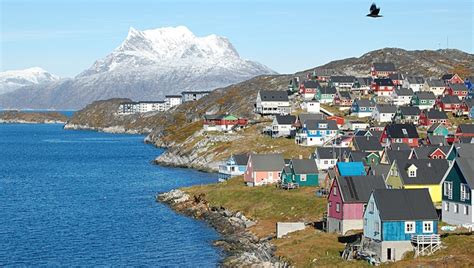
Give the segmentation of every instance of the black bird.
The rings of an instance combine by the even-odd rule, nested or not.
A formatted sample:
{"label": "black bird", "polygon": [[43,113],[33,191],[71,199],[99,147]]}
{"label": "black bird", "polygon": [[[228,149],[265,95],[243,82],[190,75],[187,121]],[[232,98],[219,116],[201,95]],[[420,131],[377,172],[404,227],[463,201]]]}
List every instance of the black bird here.
{"label": "black bird", "polygon": [[370,13],[365,16],[376,18],[378,17],[382,17],[383,16],[379,15],[380,9],[379,7],[378,9],[375,3],[373,3],[370,8]]}

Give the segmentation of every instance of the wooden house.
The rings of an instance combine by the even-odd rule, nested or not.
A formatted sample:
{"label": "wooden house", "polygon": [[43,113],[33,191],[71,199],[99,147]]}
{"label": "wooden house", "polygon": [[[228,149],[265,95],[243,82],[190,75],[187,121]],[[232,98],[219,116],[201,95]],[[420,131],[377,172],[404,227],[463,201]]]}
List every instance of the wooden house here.
{"label": "wooden house", "polygon": [[445,112],[450,112],[454,113],[459,110],[461,109],[461,100],[456,96],[448,95],[444,95],[446,96],[440,97],[437,101],[436,106],[440,109]]}
{"label": "wooden house", "polygon": [[376,121],[380,123],[392,122],[393,119],[397,111],[397,107],[393,105],[387,104],[377,104],[374,110],[373,111],[372,118]]}
{"label": "wooden house", "polygon": [[281,154],[251,154],[249,157],[244,175],[244,182],[249,186],[259,186],[276,183],[280,181],[281,173],[282,170],[285,165],[285,162]]}
{"label": "wooden house", "polygon": [[329,103],[333,103],[333,101],[337,92],[336,88],[332,86],[325,86],[327,87],[323,87],[319,88],[315,96],[315,100],[319,101],[319,102],[324,104]]}
{"label": "wooden house", "polygon": [[376,105],[374,101],[365,99],[355,99],[351,107],[351,114],[360,118],[364,117],[368,117],[372,116],[372,113],[375,108]]}
{"label": "wooden house", "polygon": [[447,85],[445,90],[443,94],[446,96],[447,95],[452,96],[456,96],[460,100],[464,99],[468,94],[468,90],[464,83],[457,83],[455,84],[451,84]]}
{"label": "wooden house", "polygon": [[436,97],[433,92],[415,92],[413,96],[411,101],[411,105],[419,108],[422,110],[426,109],[430,109],[435,105],[436,101]]}
{"label": "wooden house", "polygon": [[403,85],[404,87],[412,89],[414,93],[415,92],[422,91],[425,85],[425,80],[423,77],[419,76],[406,76],[404,80]]}
{"label": "wooden house", "polygon": [[232,115],[205,115],[204,118],[203,127],[204,131],[214,131],[225,132],[230,131],[238,127],[244,127],[248,124],[248,120],[245,118],[240,118],[236,116]]}
{"label": "wooden house", "polygon": [[427,189],[375,189],[371,195],[364,213],[363,235],[364,243],[362,251],[369,251],[375,253],[376,257],[380,262],[395,261],[401,260],[407,252],[413,252],[421,241],[428,239],[434,243],[430,245],[439,249],[440,243],[440,238],[438,234],[438,216],[430,198],[430,195]]}
{"label": "wooden house", "polygon": [[403,85],[404,77],[402,74],[398,73],[392,73],[388,75],[388,78],[392,80],[393,84],[397,87],[401,87]]}
{"label": "wooden house", "polygon": [[337,90],[342,91],[350,91],[354,86],[356,82],[356,78],[353,76],[331,76],[330,80],[329,85],[335,87]]}
{"label": "wooden house", "polygon": [[401,124],[393,123],[387,125],[382,133],[381,138],[381,143],[387,145],[395,143],[404,143],[412,147],[419,147],[419,135],[415,125],[411,124]]}
{"label": "wooden house", "polygon": [[271,129],[271,136],[274,137],[290,137],[295,135],[296,128],[295,125],[296,120],[296,116],[292,115],[276,115],[273,120],[272,122]]}
{"label": "wooden house", "polygon": [[394,123],[411,124],[418,125],[419,121],[419,117],[421,113],[421,111],[418,107],[408,106],[402,106],[398,107],[397,111],[394,116]]}
{"label": "wooden house", "polygon": [[403,87],[401,88],[395,88],[395,90],[393,91],[391,96],[393,104],[397,106],[406,106],[410,104],[414,93],[412,89]]}
{"label": "wooden house", "polygon": [[333,180],[328,197],[327,218],[327,232],[335,232],[343,235],[350,230],[359,230],[363,229],[363,218],[364,210],[371,193],[375,189],[385,189],[386,187],[382,176],[351,176],[347,177],[337,177]]}
{"label": "wooden house", "polygon": [[296,134],[295,143],[305,146],[323,145],[323,144],[336,137],[340,131],[335,121],[331,120],[306,120],[300,130]]}
{"label": "wooden house", "polygon": [[469,137],[474,137],[474,124],[470,123],[472,124],[459,124],[456,130],[455,135],[456,140],[459,140],[460,138]]}
{"label": "wooden house", "polygon": [[313,99],[315,96],[319,88],[321,87],[318,81],[310,80],[306,80],[301,83],[299,89],[299,94],[303,96],[304,99],[309,100]]}
{"label": "wooden house", "polygon": [[260,90],[257,95],[255,110],[256,113],[263,115],[274,115],[289,114],[291,111],[291,105],[288,98],[288,93],[285,91],[276,91]]}
{"label": "wooden house", "polygon": [[395,86],[390,78],[377,78],[372,82],[371,89],[375,94],[376,96],[383,97],[390,97],[395,89]]}
{"label": "wooden house", "polygon": [[281,176],[281,182],[283,186],[287,186],[286,188],[294,187],[317,186],[319,185],[319,178],[318,180],[319,173],[315,161],[312,159],[291,159],[287,168],[283,168]]}
{"label": "wooden house", "polygon": [[464,83],[463,79],[457,74],[444,74],[441,78],[442,82],[443,80],[446,85],[452,84],[455,84]]}
{"label": "wooden house", "polygon": [[345,147],[340,147],[336,148],[330,147],[317,147],[312,157],[317,165],[318,170],[328,170],[334,168],[337,162],[345,160],[349,155],[351,148]]}
{"label": "wooden house", "polygon": [[370,69],[372,77],[379,77],[377,78],[383,77],[387,77],[391,74],[397,73],[397,71],[394,64],[390,62],[385,62],[383,63],[373,63]]}
{"label": "wooden house", "polygon": [[425,85],[423,91],[433,92],[435,96],[439,96],[443,94],[445,90],[446,86],[446,85],[443,80],[439,79],[428,79],[425,81]]}
{"label": "wooden house", "polygon": [[425,110],[420,113],[419,121],[419,125],[429,127],[433,124],[437,123],[447,125],[449,125],[449,121],[447,116],[445,112],[434,109],[430,109],[432,110]]}
{"label": "wooden house", "polygon": [[447,137],[449,133],[449,131],[445,124],[435,123],[430,126],[430,127],[427,131],[428,136],[440,136]]}
{"label": "wooden house", "polygon": [[234,154],[236,155],[232,155],[220,165],[219,166],[219,171],[218,176],[220,180],[226,180],[231,177],[242,175],[245,173],[248,161],[249,155],[250,154]]}

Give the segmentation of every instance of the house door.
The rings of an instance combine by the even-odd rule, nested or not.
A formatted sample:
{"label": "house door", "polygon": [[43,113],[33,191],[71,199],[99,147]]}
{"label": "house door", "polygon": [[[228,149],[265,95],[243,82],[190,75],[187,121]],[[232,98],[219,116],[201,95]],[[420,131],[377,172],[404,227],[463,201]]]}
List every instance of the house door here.
{"label": "house door", "polygon": [[268,181],[269,183],[273,182],[273,172],[268,172]]}
{"label": "house door", "polygon": [[387,260],[395,260],[395,253],[394,249],[390,248],[387,248]]}

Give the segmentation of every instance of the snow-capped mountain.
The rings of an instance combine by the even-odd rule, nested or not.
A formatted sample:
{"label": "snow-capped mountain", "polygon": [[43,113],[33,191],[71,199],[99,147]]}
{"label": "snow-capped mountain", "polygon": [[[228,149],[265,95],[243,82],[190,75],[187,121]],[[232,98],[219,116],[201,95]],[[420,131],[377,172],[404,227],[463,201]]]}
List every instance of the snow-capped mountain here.
{"label": "snow-capped mountain", "polygon": [[203,37],[196,37],[190,30],[183,26],[140,31],[131,27],[123,43],[105,57],[96,61],[90,68],[85,70],[73,79],[63,80],[59,83],[40,86],[22,88],[14,92],[0,96],[0,106],[15,108],[81,108],[93,101],[100,99],[107,99],[115,97],[128,98],[135,100],[158,100],[163,99],[165,95],[176,94],[186,90],[210,90],[243,81],[262,74],[272,74],[276,73],[264,65],[248,60],[242,59],[228,39],[214,35]]}
{"label": "snow-capped mountain", "polygon": [[39,67],[33,67],[28,69],[18,70],[12,70],[8,71],[0,72],[0,94],[10,92],[22,87],[27,86],[42,84],[51,83],[60,79],[56,76],[50,73]]}

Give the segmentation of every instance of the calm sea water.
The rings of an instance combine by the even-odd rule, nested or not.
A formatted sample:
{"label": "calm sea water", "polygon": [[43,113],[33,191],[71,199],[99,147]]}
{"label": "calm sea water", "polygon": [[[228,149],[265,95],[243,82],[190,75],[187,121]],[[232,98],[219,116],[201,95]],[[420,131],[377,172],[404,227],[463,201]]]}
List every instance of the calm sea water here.
{"label": "calm sea water", "polygon": [[149,162],[162,152],[149,145],[143,144],[141,136],[121,135],[79,131],[64,131],[60,125],[0,125],[0,266],[175,266],[211,267],[216,265],[220,259],[220,252],[212,246],[212,241],[218,238],[216,232],[203,223],[177,214],[164,205],[154,202],[155,193],[182,186],[211,183],[217,181],[218,176],[186,169],[163,168]]}

